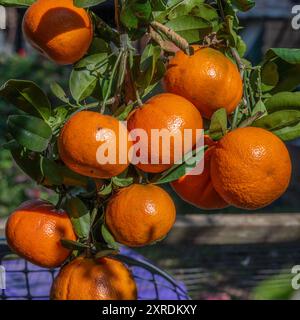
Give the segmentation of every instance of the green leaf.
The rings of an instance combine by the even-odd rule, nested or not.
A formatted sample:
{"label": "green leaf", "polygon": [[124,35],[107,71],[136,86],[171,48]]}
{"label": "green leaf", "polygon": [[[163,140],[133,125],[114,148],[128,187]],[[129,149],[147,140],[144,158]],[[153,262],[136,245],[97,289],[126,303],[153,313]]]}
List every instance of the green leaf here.
{"label": "green leaf", "polygon": [[133,179],[132,177],[124,178],[114,177],[112,178],[112,182],[115,186],[122,187],[126,187],[132,184],[133,183]]}
{"label": "green leaf", "polygon": [[209,134],[211,138],[215,140],[219,140],[220,138],[226,134],[227,130],[227,113],[225,108],[221,108],[214,113],[211,119],[211,123],[209,129]]}
{"label": "green leaf", "polygon": [[98,79],[98,77],[90,71],[86,69],[81,69],[79,70],[73,69],[70,76],[69,83],[70,91],[73,97],[77,103],[85,99],[91,95],[96,87]]}
{"label": "green leaf", "polygon": [[273,96],[266,100],[265,104],[268,111],[270,113],[277,111],[286,109],[291,110],[300,110],[300,92],[281,92],[274,95]]}
{"label": "green leaf", "polygon": [[0,5],[2,5],[6,7],[24,7],[22,6],[28,7],[35,2],[37,1],[35,0],[0,0]]}
{"label": "green leaf", "polygon": [[271,61],[270,61],[263,65],[261,72],[261,76],[262,86],[261,88],[264,92],[272,90],[278,83],[279,81],[279,77],[278,68],[277,64]]}
{"label": "green leaf", "polygon": [[88,245],[75,241],[72,240],[62,239],[61,242],[64,247],[71,250],[80,250],[87,249],[88,247]]}
{"label": "green leaf", "polygon": [[153,11],[161,11],[165,10],[165,9],[167,5],[167,0],[150,0],[151,6]]}
{"label": "green leaf", "polygon": [[[171,167],[171,168],[154,178],[154,184],[162,184],[171,182],[176,180],[185,175],[193,169],[202,159],[204,155],[204,153],[205,147],[202,147],[197,150],[195,150],[185,155],[185,161],[184,161],[180,164],[176,164]],[[192,163],[190,163],[193,156],[197,160]]]}
{"label": "green leaf", "polygon": [[51,185],[59,185],[63,184],[63,177],[61,174],[60,167],[53,161],[43,157],[41,157],[40,165],[42,173],[48,184],[49,183]]}
{"label": "green leaf", "polygon": [[110,182],[109,184],[102,186],[101,190],[99,192],[98,190],[98,195],[104,197],[105,197],[111,194],[113,189],[112,188],[112,183]]}
{"label": "green leaf", "polygon": [[78,69],[85,68],[91,71],[96,70],[97,68],[97,72],[103,73],[106,71],[107,67],[108,60],[108,56],[107,52],[100,52],[102,53],[98,53],[87,56],[75,64],[74,69]]}
{"label": "green leaf", "polygon": [[70,104],[70,101],[62,87],[56,82],[52,82],[50,85],[51,90],[54,95],[63,102],[67,104]]}
{"label": "green leaf", "polygon": [[266,59],[269,60],[278,57],[290,64],[300,64],[300,49],[280,48],[272,48],[268,50],[266,54]]}
{"label": "green leaf", "polygon": [[251,0],[232,0],[232,3],[241,11],[248,11],[254,7],[255,5],[255,1]]}
{"label": "green leaf", "polygon": [[106,1],[107,0],[73,0],[75,6],[78,7],[85,8],[95,6]]}
{"label": "green leaf", "polygon": [[110,247],[114,249],[118,249],[119,247],[119,246],[115,240],[113,236],[108,229],[105,224],[102,224],[101,227],[101,231],[103,238],[105,241],[109,246]]}
{"label": "green leaf", "polygon": [[123,25],[130,30],[133,29],[138,29],[138,27],[143,25],[150,20],[152,11],[150,1],[146,0],[131,0],[126,1],[122,8],[120,18]]}
{"label": "green leaf", "polygon": [[130,113],[133,109],[134,108],[134,104],[130,104],[119,108],[117,110],[114,114],[114,117],[121,121],[125,121]]}
{"label": "green leaf", "polygon": [[260,117],[267,114],[268,113],[265,105],[263,101],[261,100],[259,100],[256,104],[252,111],[251,115],[254,116],[259,112],[261,113],[261,116]]}
{"label": "green leaf", "polygon": [[14,140],[7,143],[4,147],[9,150],[10,150],[12,156],[14,160],[20,169],[28,176],[39,184],[42,183],[44,177],[41,171],[40,165],[41,155],[31,152],[25,152],[21,146]]}
{"label": "green leaf", "polygon": [[80,199],[76,197],[73,197],[66,200],[66,210],[68,213],[72,222],[74,229],[76,233],[79,238],[88,238],[90,230],[90,215],[89,211],[85,205]]}
{"label": "green leaf", "polygon": [[181,16],[166,23],[166,26],[170,28],[176,32],[190,43],[198,42],[198,41],[202,40],[205,35],[209,33],[212,29],[212,26],[208,22],[201,18],[187,15],[188,16]]}
{"label": "green leaf", "polygon": [[18,143],[23,146],[32,151],[40,152],[44,151],[47,147],[52,136],[52,132],[50,126],[42,120],[38,118],[30,116],[24,115],[15,115],[10,117],[9,115],[7,123],[9,132]]}
{"label": "green leaf", "polygon": [[51,111],[51,105],[48,98],[42,90],[34,82],[25,80],[8,80],[0,89],[0,97],[2,97],[15,106],[21,110],[32,115],[40,117],[46,120],[50,117]]}
{"label": "green leaf", "polygon": [[263,128],[270,131],[275,134],[283,140],[292,140],[300,136],[299,126],[300,118],[300,110],[284,110],[280,111],[276,111],[254,122],[251,126]]}

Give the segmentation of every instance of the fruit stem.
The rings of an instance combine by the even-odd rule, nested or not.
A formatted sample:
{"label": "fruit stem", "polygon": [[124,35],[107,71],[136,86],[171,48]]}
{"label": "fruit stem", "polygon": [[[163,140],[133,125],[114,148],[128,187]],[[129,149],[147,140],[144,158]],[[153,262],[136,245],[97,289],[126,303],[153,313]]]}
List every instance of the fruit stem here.
{"label": "fruit stem", "polygon": [[193,50],[190,46],[187,40],[186,40],[170,28],[156,21],[152,21],[150,24],[151,27],[156,31],[158,31],[162,33],[170,40],[179,48],[188,55],[192,55],[193,54]]}
{"label": "fruit stem", "polygon": [[119,11],[120,11],[119,2],[118,0],[114,0],[114,9],[115,7],[114,15],[116,26],[116,27],[118,31],[119,33],[120,31],[120,18],[119,20],[120,16]]}

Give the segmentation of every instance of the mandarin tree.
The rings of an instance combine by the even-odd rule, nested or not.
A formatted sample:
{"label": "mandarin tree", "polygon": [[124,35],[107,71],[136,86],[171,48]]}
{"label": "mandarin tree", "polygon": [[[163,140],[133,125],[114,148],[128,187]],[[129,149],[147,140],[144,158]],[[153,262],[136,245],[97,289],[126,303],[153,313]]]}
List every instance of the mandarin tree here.
{"label": "mandarin tree", "polygon": [[[281,196],[288,186],[291,174],[290,157],[283,142],[300,137],[300,105],[299,94],[293,90],[299,85],[300,50],[277,48],[269,49],[258,66],[245,59],[246,45],[240,36],[239,11],[249,11],[255,4],[253,0],[114,0],[115,21],[111,25],[95,14],[92,8],[106,0],[0,0],[0,5],[28,7],[23,22],[24,36],[38,53],[58,64],[71,64],[69,88],[62,88],[58,82],[51,85],[52,96],[47,96],[36,83],[21,79],[7,81],[0,89],[0,96],[19,110],[18,114],[10,116],[7,121],[7,142],[3,147],[8,150],[19,167],[38,184],[58,193],[58,203],[52,204],[39,201],[22,205],[9,218],[6,229],[9,246],[19,255],[41,266],[50,267],[65,263],[53,285],[51,295],[52,299],[136,299],[136,288],[128,269],[119,260],[118,249],[120,243],[133,247],[147,245],[164,238],[174,224],[176,213],[172,198],[159,186],[168,182],[184,200],[204,209],[223,208],[230,205],[245,209],[256,209],[269,204]],[[155,130],[165,130],[171,134],[173,139],[169,144],[158,143],[153,162],[153,140],[142,140],[141,133],[133,135],[132,131],[141,130],[149,135]],[[186,129],[191,132],[190,150],[178,151],[173,143]],[[109,150],[113,150],[115,163],[103,163]],[[167,150],[172,155],[168,164],[162,162],[162,153]],[[138,156],[146,150],[144,160]],[[67,284],[71,288],[68,293],[64,289]],[[121,131],[126,140],[118,137]],[[94,284],[105,283],[101,288]],[[201,139],[196,134],[201,129]],[[105,147],[107,152],[98,153]],[[204,144],[197,144],[202,139]]]}

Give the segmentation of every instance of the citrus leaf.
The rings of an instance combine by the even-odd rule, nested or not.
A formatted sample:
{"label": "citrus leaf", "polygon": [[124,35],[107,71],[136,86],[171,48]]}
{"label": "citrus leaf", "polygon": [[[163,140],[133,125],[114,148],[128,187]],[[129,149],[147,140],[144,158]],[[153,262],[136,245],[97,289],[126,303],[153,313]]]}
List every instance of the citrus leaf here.
{"label": "citrus leaf", "polygon": [[266,92],[271,90],[278,84],[279,80],[278,66],[277,65],[275,62],[270,61],[262,66],[261,75],[262,86],[261,88],[263,92]]}
{"label": "citrus leaf", "polygon": [[244,11],[249,11],[251,9],[255,6],[255,1],[251,0],[232,0],[232,2],[237,8],[238,9],[241,11],[246,12]]}
{"label": "citrus leaf", "polygon": [[115,116],[118,120],[122,121],[126,120],[128,116],[133,109],[134,108],[134,104],[129,104],[117,109],[117,110],[114,114],[114,118]]}
{"label": "citrus leaf", "polygon": [[73,225],[73,227],[76,233],[79,238],[88,238],[90,230],[90,216],[89,211],[83,202],[77,197],[73,197],[66,200],[66,210],[69,215]]}
{"label": "citrus leaf", "polygon": [[73,69],[70,76],[69,83],[70,91],[73,97],[77,103],[78,103],[86,98],[91,95],[96,87],[98,78],[90,71],[85,69],[81,70],[79,70]]}
{"label": "citrus leaf", "polygon": [[59,185],[63,184],[63,178],[60,171],[60,167],[53,161],[43,157],[41,157],[40,165],[41,171],[46,181],[51,185]]}
{"label": "citrus leaf", "polygon": [[131,185],[133,183],[133,179],[132,177],[124,178],[114,177],[113,176],[112,181],[115,186],[121,187],[125,187]]}
{"label": "citrus leaf", "polygon": [[14,115],[8,117],[7,124],[9,132],[18,143],[23,146],[32,151],[40,152],[44,151],[47,147],[52,136],[52,132],[50,126],[42,120],[38,118],[32,116],[24,115]]}
{"label": "citrus leaf", "polygon": [[260,117],[261,117],[266,114],[268,113],[265,105],[263,101],[261,100],[259,100],[254,107],[251,114],[253,116],[257,115],[258,112],[262,113],[260,115]]}
{"label": "citrus leaf", "polygon": [[106,1],[107,0],[73,0],[75,6],[78,7],[85,8],[95,6]]}
{"label": "citrus leaf", "polygon": [[296,139],[300,137],[300,120],[297,124],[285,127],[277,130],[273,130],[272,132],[283,140],[286,141],[290,141]]}
{"label": "citrus leaf", "polygon": [[287,125],[291,125],[296,123],[300,121],[300,111],[296,110],[284,110],[282,111],[278,111],[263,117],[263,118],[259,119],[253,123],[253,126],[258,127],[264,128],[268,130],[273,130],[282,128],[286,126]]}
{"label": "citrus leaf", "polygon": [[33,4],[36,0],[0,0],[0,5],[2,5],[6,7],[24,7],[22,6],[28,7]]}
{"label": "citrus leaf", "polygon": [[130,30],[133,29],[138,29],[139,26],[143,25],[150,20],[152,11],[150,1],[146,0],[127,0],[123,6],[122,9],[120,16],[122,24],[127,28]]}
{"label": "citrus leaf", "polygon": [[88,248],[88,245],[75,241],[72,240],[62,239],[60,240],[62,245],[66,248],[72,250],[80,250]]}
{"label": "citrus leaf", "polygon": [[209,129],[209,134],[212,139],[217,140],[219,139],[226,134],[227,130],[227,113],[225,108],[221,108],[214,113],[211,119],[211,123]]}
{"label": "citrus leaf", "polygon": [[25,80],[8,80],[0,89],[0,96],[21,110],[32,115],[40,117],[46,120],[50,117],[51,111],[51,105],[48,98],[45,94],[40,87],[37,86],[34,82]]}
{"label": "citrus leaf", "polygon": [[277,111],[286,109],[293,110],[300,110],[300,92],[281,92],[274,95],[268,99],[266,100],[265,104],[268,111],[270,113]]}
{"label": "citrus leaf", "polygon": [[110,195],[112,192],[112,184],[111,182],[108,184],[103,186],[99,192],[98,190],[98,195],[104,197]]}
{"label": "citrus leaf", "polygon": [[[198,150],[194,150],[185,155],[185,161],[184,161],[180,164],[176,164],[174,165],[169,169],[156,177],[154,179],[153,183],[156,184],[162,184],[171,182],[176,180],[185,175],[193,169],[202,159],[204,155],[204,153],[205,147],[200,147]],[[197,160],[192,163],[189,163],[193,156]]]}
{"label": "citrus leaf", "polygon": [[51,90],[54,95],[63,102],[67,104],[71,103],[70,102],[70,101],[62,87],[56,82],[52,82],[50,85]]}
{"label": "citrus leaf", "polygon": [[270,60],[271,59],[275,59],[273,58],[278,57],[290,64],[300,64],[300,49],[280,48],[272,48],[268,50],[266,54],[266,59]]}
{"label": "citrus leaf", "polygon": [[118,249],[119,247],[119,246],[112,235],[104,223],[103,225],[102,223],[101,227],[101,231],[103,238],[105,241],[110,247],[114,249]]}

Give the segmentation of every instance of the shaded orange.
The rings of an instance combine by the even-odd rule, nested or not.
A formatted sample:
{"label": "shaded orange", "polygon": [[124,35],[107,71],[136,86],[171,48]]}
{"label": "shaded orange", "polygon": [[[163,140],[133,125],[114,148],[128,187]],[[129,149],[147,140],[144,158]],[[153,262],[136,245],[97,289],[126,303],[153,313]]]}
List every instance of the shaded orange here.
{"label": "shaded orange", "polygon": [[211,48],[206,48],[196,45],[194,45],[194,55],[189,56],[179,50],[170,61],[164,79],[164,83],[167,91],[184,97],[193,103],[198,109],[203,117],[210,119],[213,113],[220,108],[225,108],[228,114],[232,113],[238,105],[242,97],[243,85],[241,77],[237,68],[233,62],[220,52]]}
{"label": "shaded orange", "polygon": [[52,300],[137,300],[137,291],[135,281],[134,281],[130,272],[123,263],[115,259],[106,257],[97,260],[90,258],[78,257],[70,263],[63,267],[55,279],[52,286],[50,296]]}
{"label": "shaded orange", "polygon": [[[141,162],[137,164],[138,168],[146,172],[156,173],[161,172],[169,168],[174,164],[176,160],[180,160],[184,156],[182,152],[174,154],[175,142],[176,136],[182,135],[182,139],[178,139],[183,143],[183,133],[185,129],[192,129],[192,146],[196,145],[196,129],[203,129],[203,124],[202,117],[194,105],[184,98],[170,93],[164,93],[153,97],[149,100],[141,107],[131,113],[128,119],[128,130],[139,129],[144,129],[149,138],[147,144],[143,144],[142,148],[147,148],[148,152],[148,164],[142,163]],[[157,146],[158,153],[152,152],[157,156],[159,164],[151,160],[151,130],[154,129],[165,129],[174,135],[174,139],[170,141],[169,147],[160,140],[159,144],[152,143]],[[167,147],[170,152],[170,164],[163,163],[163,152]]]}
{"label": "shaded orange", "polygon": [[58,64],[73,64],[82,58],[86,53],[93,39],[93,29],[92,22],[89,15],[84,9],[73,6],[73,0],[38,0],[29,7],[24,15],[23,24],[23,32],[30,44],[41,53]]}
{"label": "shaded orange", "polygon": [[8,244],[12,250],[22,257],[31,262],[42,267],[53,268],[61,265],[70,255],[71,251],[63,247],[59,240],[64,239],[76,241],[76,237],[72,227],[72,224],[66,212],[56,210],[52,204],[38,200],[25,202],[11,214],[6,224],[6,237]]}
{"label": "shaded orange", "polygon": [[256,209],[264,207],[270,204],[282,195],[288,187],[291,176],[291,160],[287,149],[285,145],[278,137],[266,130],[259,128],[251,127],[235,129],[221,139],[216,147],[211,159],[211,176],[213,184],[218,193],[230,204],[243,209]]}
{"label": "shaded orange", "polygon": [[[128,142],[128,133],[126,127],[115,118],[110,116],[91,111],[82,111],[73,115],[64,126],[60,133],[58,144],[59,154],[63,162],[72,170],[82,175],[97,178],[110,178],[119,174],[125,170],[129,166],[128,151],[131,146],[131,142]],[[99,156],[97,161],[97,150],[103,145],[112,146],[111,153],[108,148],[106,156],[112,156],[112,160],[117,163],[99,163],[98,159],[104,162],[104,158]],[[119,137],[119,133],[127,142],[127,151],[125,143]],[[123,150],[120,146],[124,147]]]}
{"label": "shaded orange", "polygon": [[165,237],[172,227],[175,221],[176,215],[176,210],[173,201],[166,191],[159,187],[151,184],[146,185],[134,184],[119,190],[109,201],[106,209],[105,220],[107,226],[114,236],[117,242],[127,245],[131,247],[144,246],[152,243]]}
{"label": "shaded orange", "polygon": [[171,183],[171,185],[176,193],[185,201],[192,204],[197,207],[204,209],[221,209],[227,207],[228,203],[224,201],[221,197],[217,192],[214,187],[211,180],[210,167],[210,162],[214,147],[210,147],[205,153],[204,158],[204,164],[202,160],[199,164],[200,167],[204,165],[203,172],[197,175],[193,175],[191,171],[189,175],[186,175]]}

